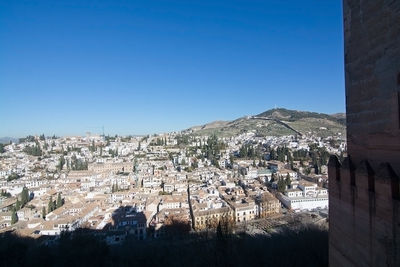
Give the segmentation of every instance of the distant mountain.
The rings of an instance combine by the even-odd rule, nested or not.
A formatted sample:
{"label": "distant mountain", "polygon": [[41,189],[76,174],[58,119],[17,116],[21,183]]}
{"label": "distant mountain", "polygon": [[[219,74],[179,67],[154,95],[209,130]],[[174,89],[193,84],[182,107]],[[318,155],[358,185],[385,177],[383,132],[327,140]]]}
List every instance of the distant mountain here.
{"label": "distant mountain", "polygon": [[282,108],[277,108],[266,111],[254,116],[250,116],[242,117],[232,121],[217,121],[199,126],[195,126],[185,130],[196,135],[210,135],[214,133],[220,136],[228,137],[250,131],[254,131],[258,136],[278,136],[298,134],[298,135],[309,134],[313,134],[322,137],[340,134],[345,137],[345,114],[341,113],[331,115],[313,112],[290,110]]}
{"label": "distant mountain", "polygon": [[0,143],[5,144],[9,144],[11,140],[14,143],[18,143],[19,141],[19,139],[18,138],[8,137],[1,137],[0,139]]}

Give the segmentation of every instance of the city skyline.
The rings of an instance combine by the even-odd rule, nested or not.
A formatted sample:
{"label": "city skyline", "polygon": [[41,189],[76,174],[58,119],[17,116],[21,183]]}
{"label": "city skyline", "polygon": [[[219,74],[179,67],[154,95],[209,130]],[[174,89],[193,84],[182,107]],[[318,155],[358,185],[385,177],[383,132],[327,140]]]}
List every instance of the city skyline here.
{"label": "city skyline", "polygon": [[146,134],[175,131],[217,120],[230,120],[247,115],[258,114],[275,106],[330,114],[344,111],[343,45],[341,3],[321,3],[317,1],[291,1],[291,5],[270,1],[263,3],[256,1],[180,3],[169,1],[157,1],[152,4],[120,1],[116,3],[105,1],[96,3],[34,1],[23,4],[14,3],[1,3],[0,16],[0,57],[0,95],[2,102],[0,108],[1,136],[21,137],[30,134],[81,135],[88,131],[100,132],[103,125],[109,134]]}

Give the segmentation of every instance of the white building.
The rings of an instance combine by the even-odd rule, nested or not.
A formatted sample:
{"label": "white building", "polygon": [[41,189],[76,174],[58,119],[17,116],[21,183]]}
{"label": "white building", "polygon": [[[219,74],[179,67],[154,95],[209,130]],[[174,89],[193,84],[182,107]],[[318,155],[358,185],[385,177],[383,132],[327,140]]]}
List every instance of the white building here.
{"label": "white building", "polygon": [[328,193],[327,189],[323,188],[317,187],[317,184],[305,181],[301,181],[297,188],[291,189],[286,190],[284,194],[280,194],[279,199],[287,208],[297,211],[306,210],[314,210],[319,208],[324,209],[328,208]]}

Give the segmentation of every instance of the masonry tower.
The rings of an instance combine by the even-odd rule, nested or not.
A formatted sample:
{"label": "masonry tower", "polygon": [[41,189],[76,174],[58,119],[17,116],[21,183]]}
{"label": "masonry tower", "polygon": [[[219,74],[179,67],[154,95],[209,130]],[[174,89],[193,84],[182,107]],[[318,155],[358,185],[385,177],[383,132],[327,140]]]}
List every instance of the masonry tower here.
{"label": "masonry tower", "polygon": [[400,186],[399,182],[400,168],[400,0],[343,0],[345,52],[345,70],[348,156],[341,164],[336,157],[330,157],[329,166],[330,216],[329,256],[330,266],[400,266]]}

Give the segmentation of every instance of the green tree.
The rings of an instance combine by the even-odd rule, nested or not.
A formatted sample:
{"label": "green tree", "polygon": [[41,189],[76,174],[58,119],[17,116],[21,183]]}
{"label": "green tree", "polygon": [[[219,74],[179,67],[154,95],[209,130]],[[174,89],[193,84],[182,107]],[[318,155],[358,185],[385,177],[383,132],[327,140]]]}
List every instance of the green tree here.
{"label": "green tree", "polygon": [[42,218],[45,219],[46,217],[46,209],[43,205],[42,212]]}
{"label": "green tree", "polygon": [[277,158],[277,157],[276,153],[274,149],[271,149],[270,154],[270,160],[276,160]]}
{"label": "green tree", "polygon": [[285,161],[286,151],[287,148],[278,147],[277,150],[277,160],[283,162]]}
{"label": "green tree", "polygon": [[94,140],[93,140],[91,145],[89,145],[89,149],[91,152],[95,152],[96,150],[96,146]]}
{"label": "green tree", "polygon": [[28,203],[30,199],[29,198],[29,190],[25,187],[24,187],[21,193],[21,207],[23,207],[27,204],[25,203]]}
{"label": "green tree", "polygon": [[2,189],[0,195],[3,197],[7,198],[11,197],[11,194],[8,192]]}
{"label": "green tree", "polygon": [[17,211],[21,209],[21,203],[18,198],[15,205],[15,208]]}
{"label": "green tree", "polygon": [[8,182],[14,180],[21,178],[21,176],[15,173],[10,174],[7,178],[7,180]]}
{"label": "green tree", "polygon": [[48,208],[47,209],[49,213],[53,211],[54,209],[54,203],[51,195],[50,198],[48,205]]}
{"label": "green tree", "polygon": [[0,154],[5,152],[5,145],[1,143],[0,144]]}
{"label": "green tree", "polygon": [[12,209],[11,220],[11,224],[16,224],[14,223],[18,222],[18,218],[17,213],[15,209]]}
{"label": "green tree", "polygon": [[229,160],[230,161],[230,165],[231,169],[233,169],[234,161],[234,157],[231,153]]}
{"label": "green tree", "polygon": [[220,142],[215,134],[212,135],[212,136],[207,139],[207,143],[203,145],[202,151],[202,155],[209,160],[210,160],[213,165],[219,168],[218,161],[220,157],[220,150],[225,149],[225,145],[226,146],[224,142]]}
{"label": "green tree", "polygon": [[255,154],[255,151],[253,147],[251,145],[248,149],[247,157],[250,158],[254,158]]}
{"label": "green tree", "polygon": [[87,170],[88,168],[88,163],[85,161],[79,159],[79,161],[77,158],[75,154],[71,156],[71,169],[74,170]]}
{"label": "green tree", "polygon": [[63,155],[62,155],[59,160],[59,163],[57,167],[60,171],[62,170],[64,165],[65,165],[65,159]]}
{"label": "green tree", "polygon": [[219,161],[215,159],[214,160],[213,158],[212,163],[216,168],[220,168]]}
{"label": "green tree", "polygon": [[320,164],[319,163],[315,163],[314,166],[314,170],[315,174],[318,174],[316,175],[320,174]]}
{"label": "green tree", "polygon": [[59,191],[56,204],[56,208],[60,208],[63,204],[62,201],[61,194]]}
{"label": "green tree", "polygon": [[42,150],[40,148],[39,144],[37,143],[33,146],[27,146],[23,149],[23,153],[24,152],[29,155],[34,156],[42,156]]}
{"label": "green tree", "polygon": [[138,171],[138,165],[136,157],[134,160],[133,171],[135,173],[139,172]]}
{"label": "green tree", "polygon": [[116,183],[112,185],[112,193],[120,191],[119,190],[117,182]]}
{"label": "green tree", "polygon": [[248,153],[247,151],[247,147],[246,145],[242,145],[240,149],[239,150],[239,156],[240,158],[244,158],[246,157]]}
{"label": "green tree", "polygon": [[291,179],[289,174],[288,172],[286,176],[285,183],[288,187],[289,186],[291,185]]}
{"label": "green tree", "polygon": [[286,184],[284,180],[281,178],[280,178],[277,185],[278,189],[278,191],[282,193],[284,192],[286,188]]}

